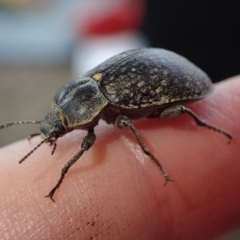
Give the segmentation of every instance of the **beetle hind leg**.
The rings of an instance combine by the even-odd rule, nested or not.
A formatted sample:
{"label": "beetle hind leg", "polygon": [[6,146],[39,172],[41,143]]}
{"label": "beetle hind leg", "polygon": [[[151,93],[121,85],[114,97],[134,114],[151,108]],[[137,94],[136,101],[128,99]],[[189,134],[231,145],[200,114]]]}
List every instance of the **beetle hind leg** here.
{"label": "beetle hind leg", "polygon": [[172,106],[163,110],[160,115],[161,118],[169,118],[178,116],[184,113],[188,113],[195,121],[199,126],[203,126],[223,134],[230,139],[229,140],[230,143],[233,138],[233,136],[229,133],[224,130],[209,124],[202,119],[190,109],[182,105],[178,105],[176,106]]}
{"label": "beetle hind leg", "polygon": [[121,115],[119,115],[115,120],[115,126],[119,127],[117,128],[129,127],[135,137],[143,152],[153,160],[157,165],[160,169],[162,173],[165,180],[165,184],[169,181],[173,181],[175,180],[171,179],[163,166],[157,159],[148,149],[143,142],[137,130],[132,123],[128,117]]}

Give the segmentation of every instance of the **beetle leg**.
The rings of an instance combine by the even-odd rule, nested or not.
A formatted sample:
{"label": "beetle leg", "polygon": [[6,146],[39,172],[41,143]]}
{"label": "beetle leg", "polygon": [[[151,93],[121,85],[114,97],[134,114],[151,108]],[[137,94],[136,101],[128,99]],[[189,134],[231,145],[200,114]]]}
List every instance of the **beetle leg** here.
{"label": "beetle leg", "polygon": [[166,118],[178,116],[184,113],[188,113],[195,121],[199,126],[203,126],[221,133],[228,137],[229,139],[229,144],[233,138],[233,136],[229,133],[225,131],[224,130],[214,126],[207,123],[196,114],[190,109],[182,105],[177,105],[179,106],[172,106],[168,108],[164,109],[160,115],[161,118]]}
{"label": "beetle leg", "polygon": [[55,192],[60,186],[65,176],[65,175],[68,171],[71,166],[81,157],[83,153],[89,149],[94,143],[96,138],[96,136],[94,132],[94,129],[90,129],[92,130],[89,130],[87,135],[84,138],[82,142],[81,148],[79,152],[70,160],[66,163],[61,172],[61,175],[57,183],[54,188],[50,191],[48,195],[44,196],[46,197],[50,197],[51,198],[53,202],[55,202],[53,198],[53,196]]}
{"label": "beetle leg", "polygon": [[28,141],[31,141],[32,138],[38,136],[42,134],[38,133],[34,133],[32,134],[31,134],[27,137]]}
{"label": "beetle leg", "polygon": [[119,115],[115,120],[115,126],[119,127],[117,128],[129,127],[132,132],[134,135],[143,152],[153,160],[157,165],[160,169],[162,173],[165,180],[165,184],[169,181],[173,181],[175,180],[171,179],[166,171],[163,166],[157,159],[148,149],[143,142],[137,130],[132,123],[128,117],[121,115]]}
{"label": "beetle leg", "polygon": [[[53,155],[55,151],[57,146],[56,141],[56,140],[51,144],[53,144],[53,148],[51,154],[52,155]],[[51,145],[50,144],[50,146],[51,146]]]}

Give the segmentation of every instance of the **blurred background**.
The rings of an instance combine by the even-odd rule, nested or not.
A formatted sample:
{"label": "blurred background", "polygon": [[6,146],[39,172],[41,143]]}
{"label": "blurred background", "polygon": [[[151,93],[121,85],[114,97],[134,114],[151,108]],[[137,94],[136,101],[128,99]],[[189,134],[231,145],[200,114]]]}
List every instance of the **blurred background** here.
{"label": "blurred background", "polygon": [[[195,1],[185,0],[179,1],[161,0],[42,0],[0,0],[0,123],[15,120],[26,120],[30,119],[41,120],[50,109],[51,102],[57,90],[69,81],[80,76],[85,72],[113,55],[128,49],[146,46],[165,48],[176,52],[186,57],[207,72],[214,82],[236,75],[240,73],[240,35],[239,2],[230,0],[226,1]],[[26,125],[5,129],[0,132],[0,147],[20,139],[25,138],[31,133],[39,132],[39,126]],[[239,239],[235,233],[228,238],[221,239]]]}

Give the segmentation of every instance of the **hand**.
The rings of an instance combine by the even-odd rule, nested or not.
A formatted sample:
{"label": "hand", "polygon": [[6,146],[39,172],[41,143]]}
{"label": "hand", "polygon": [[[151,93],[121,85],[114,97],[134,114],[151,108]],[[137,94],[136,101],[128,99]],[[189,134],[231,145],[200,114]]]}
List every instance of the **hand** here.
{"label": "hand", "polygon": [[214,92],[211,96],[187,106],[195,112],[204,120],[233,134],[234,138],[230,145],[224,135],[205,128],[197,126],[193,119],[185,114],[173,119],[144,119],[133,122],[150,151],[158,158],[175,182],[169,182],[165,187],[162,174],[154,162],[144,155],[129,129],[118,129],[111,125],[101,123],[96,129],[97,140],[91,149],[87,151],[67,173],[63,183],[54,195],[55,203],[48,198],[44,198],[56,183],[60,176],[61,169],[68,160],[79,150],[85,131],[75,131],[58,140],[55,154],[51,156],[52,148],[45,144],[35,152],[19,166],[18,161],[34,147],[41,139],[37,137],[28,142],[24,140],[0,149],[0,160],[1,164],[0,173],[1,178],[0,185],[0,230],[1,238],[18,239],[149,239],[207,239],[216,237],[240,226],[240,110],[240,76],[217,84]]}

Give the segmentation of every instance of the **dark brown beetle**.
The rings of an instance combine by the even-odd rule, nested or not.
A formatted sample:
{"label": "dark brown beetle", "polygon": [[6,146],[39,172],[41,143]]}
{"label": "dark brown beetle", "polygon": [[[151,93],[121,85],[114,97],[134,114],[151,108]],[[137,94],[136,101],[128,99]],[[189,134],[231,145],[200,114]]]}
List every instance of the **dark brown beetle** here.
{"label": "dark brown beetle", "polygon": [[56,148],[56,140],[65,134],[75,129],[83,129],[89,131],[83,140],[80,151],[70,160],[66,164],[62,169],[61,176],[55,187],[49,193],[46,197],[50,197],[54,201],[53,196],[71,166],[80,158],[82,154],[92,146],[96,137],[93,129],[97,125],[100,118],[120,128],[129,127],[137,140],[144,153],[150,157],[159,167],[166,182],[171,180],[161,163],[157,159],[145,146],[130,119],[137,119],[145,117],[159,117],[163,118],[174,117],[186,113],[193,117],[197,124],[217,131],[225,135],[231,140],[232,136],[230,133],[208,124],[197,116],[194,112],[182,105],[181,103],[198,100],[207,96],[212,90],[212,83],[208,76],[200,69],[186,59],[172,52],[163,49],[145,48],[126,51],[109,59],[85,74],[79,79],[70,82],[59,90],[54,98],[51,112],[47,114],[44,120],[40,121],[27,121],[7,123],[1,126],[0,129],[17,124],[30,123],[36,123],[41,124],[41,135],[44,139],[33,150],[20,160],[20,164],[39,147],[44,143],[50,143],[50,145],[54,145],[52,155]]}

